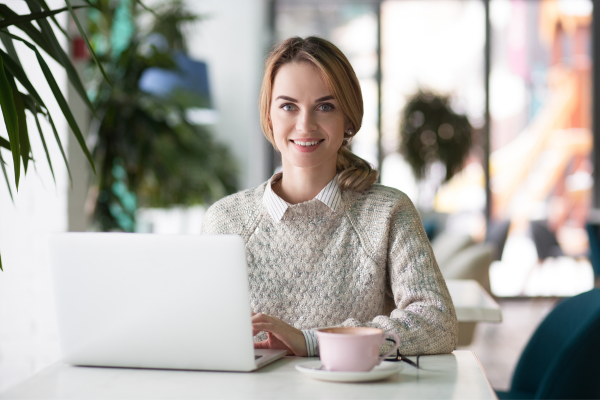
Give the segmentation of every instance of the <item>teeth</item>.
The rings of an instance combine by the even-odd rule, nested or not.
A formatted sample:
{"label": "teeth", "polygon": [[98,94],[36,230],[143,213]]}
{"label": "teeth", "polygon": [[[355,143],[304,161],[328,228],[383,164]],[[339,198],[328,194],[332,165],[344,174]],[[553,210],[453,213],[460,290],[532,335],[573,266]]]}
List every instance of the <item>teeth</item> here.
{"label": "teeth", "polygon": [[304,142],[300,141],[293,141],[295,144],[303,146],[310,146],[315,145],[319,143],[319,141]]}

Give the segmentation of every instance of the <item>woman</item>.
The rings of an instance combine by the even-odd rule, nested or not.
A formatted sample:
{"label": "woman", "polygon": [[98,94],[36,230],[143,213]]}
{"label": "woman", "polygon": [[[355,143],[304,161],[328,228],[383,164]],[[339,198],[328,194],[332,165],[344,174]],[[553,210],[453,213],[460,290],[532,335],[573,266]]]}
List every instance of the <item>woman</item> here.
{"label": "woman", "polygon": [[400,353],[404,355],[447,353],[454,349],[457,336],[457,322],[452,302],[417,213],[411,201],[402,192],[375,183],[378,174],[366,162],[350,152],[347,145],[361,127],[363,108],[361,89],[351,65],[340,50],[323,38],[289,38],[272,52],[267,61],[260,97],[260,116],[264,134],[282,157],[283,171],[258,187],[229,196],[217,202],[206,212],[202,232],[212,234],[240,234],[246,242],[255,348],[285,348],[290,355],[318,356],[318,345],[312,328],[332,325],[377,327],[395,331],[401,338]]}

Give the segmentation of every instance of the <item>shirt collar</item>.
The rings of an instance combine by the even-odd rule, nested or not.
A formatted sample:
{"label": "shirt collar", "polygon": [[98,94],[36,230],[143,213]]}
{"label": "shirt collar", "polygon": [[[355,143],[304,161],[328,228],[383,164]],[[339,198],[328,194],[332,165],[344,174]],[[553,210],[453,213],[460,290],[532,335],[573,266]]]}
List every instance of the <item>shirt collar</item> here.
{"label": "shirt collar", "polygon": [[[267,209],[268,212],[275,222],[279,222],[283,217],[288,207],[291,205],[282,199],[272,190],[271,186],[274,176],[267,182],[267,183],[263,197],[263,203]],[[341,192],[339,188],[337,179],[337,175],[317,194],[315,198],[325,204],[334,212],[338,210],[341,204]]]}

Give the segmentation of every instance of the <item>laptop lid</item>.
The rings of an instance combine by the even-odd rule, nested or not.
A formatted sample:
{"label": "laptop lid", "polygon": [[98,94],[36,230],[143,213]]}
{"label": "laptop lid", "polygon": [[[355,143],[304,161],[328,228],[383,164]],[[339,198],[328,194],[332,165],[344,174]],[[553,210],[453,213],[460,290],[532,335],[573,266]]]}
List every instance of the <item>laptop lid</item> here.
{"label": "laptop lid", "polygon": [[256,369],[255,364],[250,311],[245,246],[242,238],[234,235],[200,235],[190,236],[112,233],[68,233],[53,235],[48,239],[55,292],[61,344],[65,361],[75,365],[183,369],[246,371]]}

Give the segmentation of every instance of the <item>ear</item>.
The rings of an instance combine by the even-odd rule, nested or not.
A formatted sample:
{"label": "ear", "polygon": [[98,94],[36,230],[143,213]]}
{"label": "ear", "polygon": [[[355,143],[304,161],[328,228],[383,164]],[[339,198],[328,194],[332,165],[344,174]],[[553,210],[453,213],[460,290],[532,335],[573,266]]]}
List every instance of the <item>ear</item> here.
{"label": "ear", "polygon": [[348,133],[348,131],[353,131],[355,134],[353,127],[352,129],[352,124],[348,123],[347,122],[344,126],[344,137],[345,135],[345,138]]}
{"label": "ear", "polygon": [[352,123],[346,118],[345,117],[344,130],[344,135],[346,135],[349,130],[353,130],[354,131]]}

